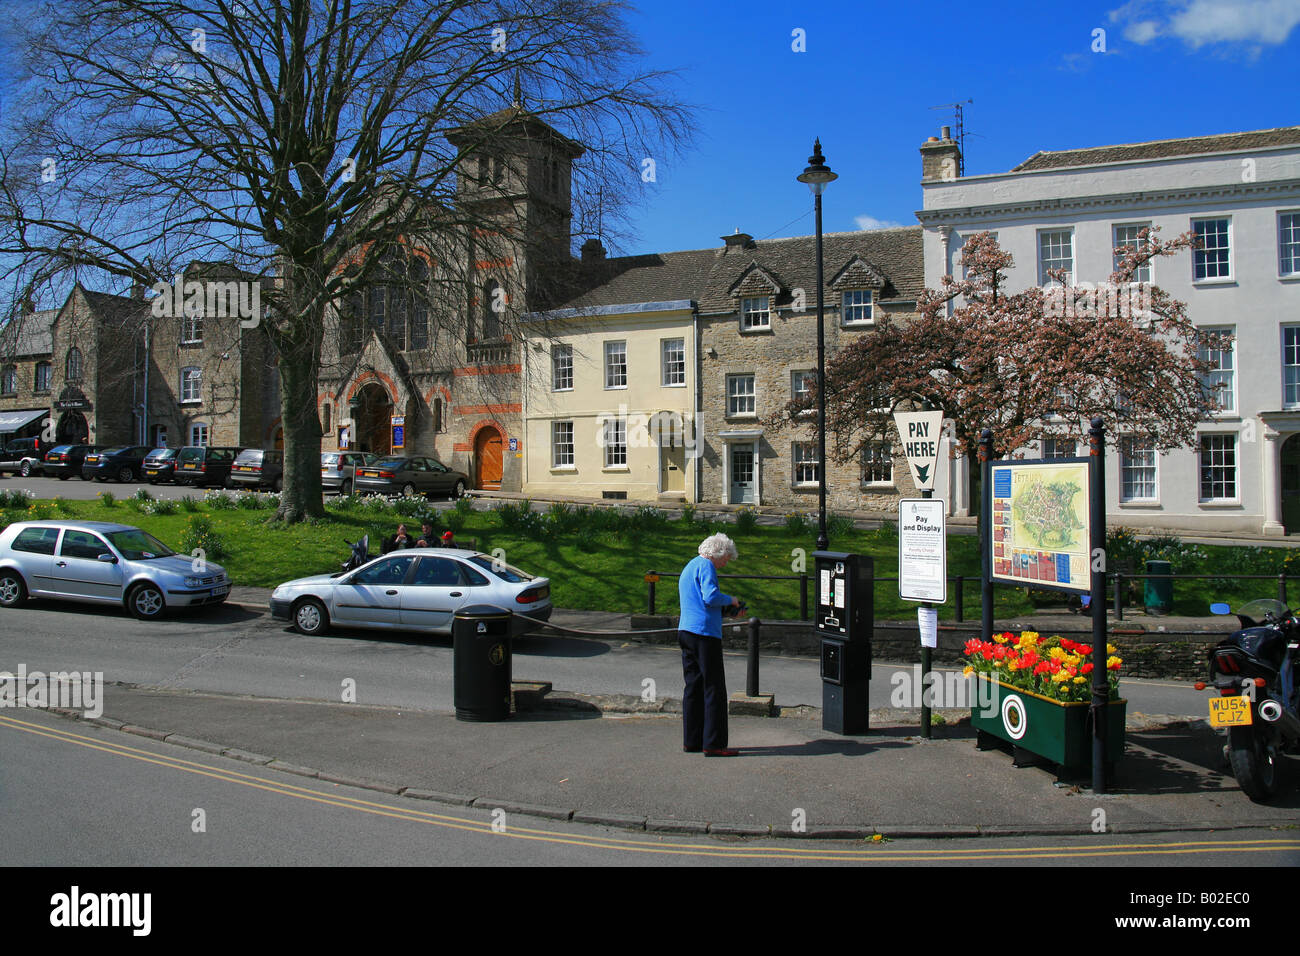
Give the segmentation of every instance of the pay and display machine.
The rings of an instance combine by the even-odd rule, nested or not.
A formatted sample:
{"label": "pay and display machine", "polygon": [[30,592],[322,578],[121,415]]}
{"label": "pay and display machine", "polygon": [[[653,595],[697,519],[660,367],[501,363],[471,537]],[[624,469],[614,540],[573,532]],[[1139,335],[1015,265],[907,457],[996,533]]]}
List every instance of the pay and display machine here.
{"label": "pay and display machine", "polygon": [[866,734],[869,730],[868,690],[871,673],[871,644],[874,621],[873,592],[874,566],[873,557],[856,554],[818,551],[813,554],[815,565],[816,606],[814,623],[821,640],[821,674],[823,682],[823,729],[845,735]]}

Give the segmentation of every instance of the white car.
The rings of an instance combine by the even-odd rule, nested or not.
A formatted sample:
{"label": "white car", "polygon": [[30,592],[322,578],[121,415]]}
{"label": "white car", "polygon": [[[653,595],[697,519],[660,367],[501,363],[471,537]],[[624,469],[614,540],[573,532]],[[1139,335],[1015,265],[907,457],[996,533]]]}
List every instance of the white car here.
{"label": "white car", "polygon": [[68,599],[85,602],[124,606],[139,619],[156,619],[169,609],[223,603],[229,595],[230,582],[223,568],[207,562],[197,571],[189,555],[178,555],[148,533],[131,526],[107,522],[51,520],[13,523],[0,532],[0,607],[16,607],[29,597]]}
{"label": "white car", "polygon": [[547,621],[552,613],[549,579],[534,577],[484,554],[465,549],[413,548],[398,550],[369,561],[352,571],[301,578],[279,585],[271,594],[270,609],[274,618],[291,621],[299,632],[309,635],[323,634],[330,626],[385,629],[450,634],[455,613],[460,607],[472,604],[494,605],[517,612],[512,632],[520,635]]}

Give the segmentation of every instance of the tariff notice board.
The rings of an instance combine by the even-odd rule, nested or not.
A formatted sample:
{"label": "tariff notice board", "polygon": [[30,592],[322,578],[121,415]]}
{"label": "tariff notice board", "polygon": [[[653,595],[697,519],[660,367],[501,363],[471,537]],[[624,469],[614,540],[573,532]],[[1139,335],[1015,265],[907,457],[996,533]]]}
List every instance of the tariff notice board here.
{"label": "tariff notice board", "polygon": [[1088,459],[1059,459],[1047,461],[1022,461],[996,462],[991,465],[991,563],[993,580],[1017,585],[1082,593],[1091,591],[1089,550],[1090,505],[1089,468]]}
{"label": "tariff notice board", "polygon": [[899,596],[906,600],[939,603],[946,602],[946,568],[945,501],[941,499],[902,499],[899,503]]}

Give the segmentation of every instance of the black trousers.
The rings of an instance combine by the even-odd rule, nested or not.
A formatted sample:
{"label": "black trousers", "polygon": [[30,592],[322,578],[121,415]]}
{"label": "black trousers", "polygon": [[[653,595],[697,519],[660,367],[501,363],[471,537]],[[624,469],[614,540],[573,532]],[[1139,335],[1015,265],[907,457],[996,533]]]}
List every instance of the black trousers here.
{"label": "black trousers", "polygon": [[679,630],[685,685],[683,701],[683,746],[690,750],[714,750],[727,749],[728,743],[727,710],[728,696],[726,688],[721,639]]}

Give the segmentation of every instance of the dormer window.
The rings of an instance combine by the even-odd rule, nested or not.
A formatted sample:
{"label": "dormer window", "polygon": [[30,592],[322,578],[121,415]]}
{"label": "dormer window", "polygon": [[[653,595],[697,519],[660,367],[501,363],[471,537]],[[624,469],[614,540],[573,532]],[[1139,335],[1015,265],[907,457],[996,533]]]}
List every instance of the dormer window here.
{"label": "dormer window", "polygon": [[843,326],[870,325],[874,324],[874,293],[870,290],[851,290],[842,293],[841,310],[841,318]]}
{"label": "dormer window", "polygon": [[742,299],[741,314],[741,331],[748,331],[771,329],[770,297],[765,297],[746,298]]}

